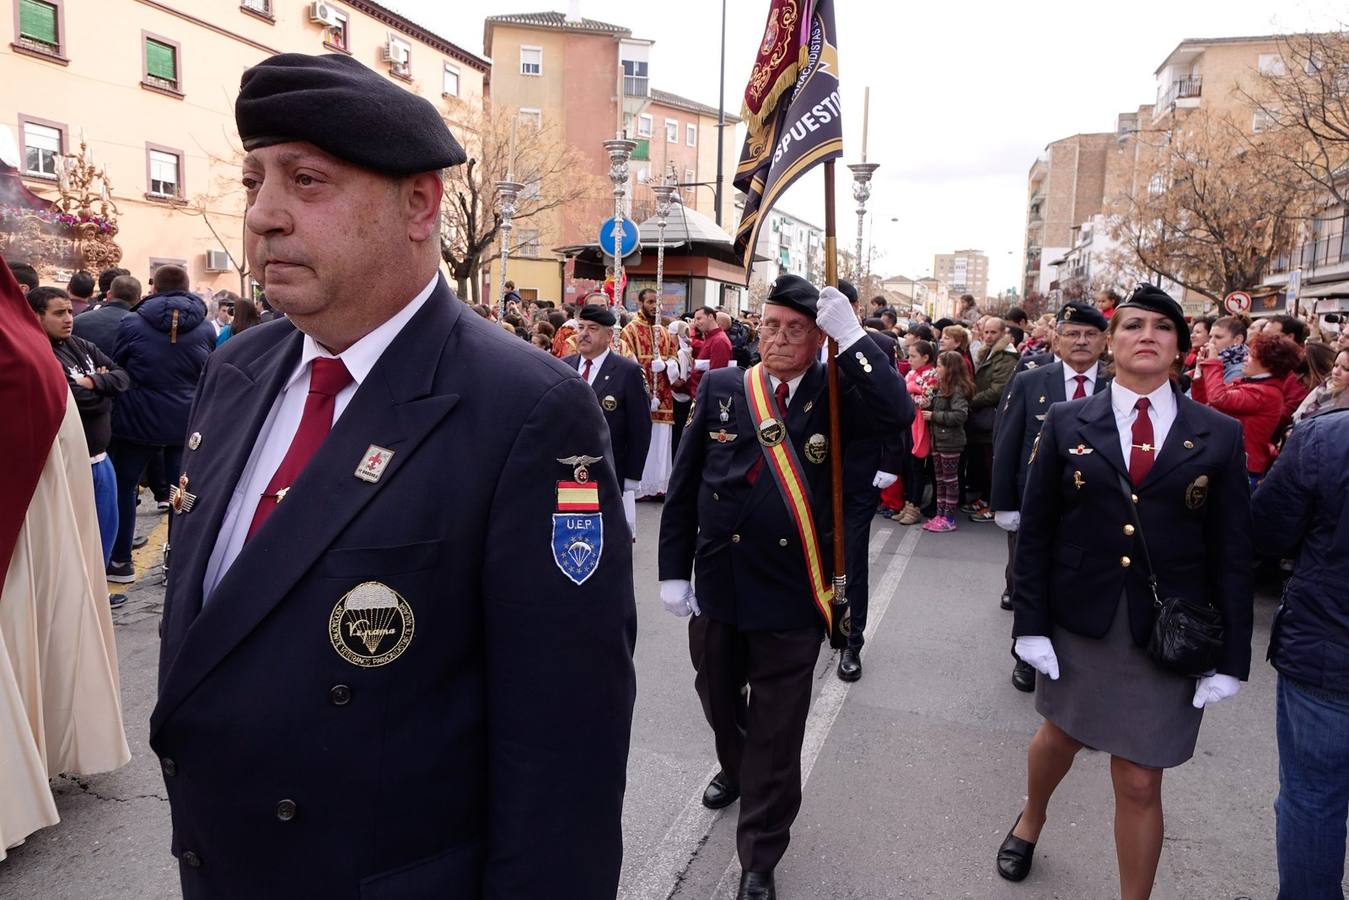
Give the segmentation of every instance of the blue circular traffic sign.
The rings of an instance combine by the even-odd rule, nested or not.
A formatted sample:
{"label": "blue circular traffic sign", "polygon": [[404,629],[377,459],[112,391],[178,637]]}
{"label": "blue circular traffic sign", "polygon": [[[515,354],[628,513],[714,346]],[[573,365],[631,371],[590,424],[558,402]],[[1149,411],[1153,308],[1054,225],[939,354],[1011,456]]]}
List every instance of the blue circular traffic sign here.
{"label": "blue circular traffic sign", "polygon": [[[624,258],[633,253],[637,248],[639,240],[638,226],[634,221],[625,217],[620,219],[615,217],[605,220],[600,226],[598,243],[603,252],[612,257]],[[615,253],[615,241],[616,221],[621,229],[621,236],[618,246],[619,252]]]}

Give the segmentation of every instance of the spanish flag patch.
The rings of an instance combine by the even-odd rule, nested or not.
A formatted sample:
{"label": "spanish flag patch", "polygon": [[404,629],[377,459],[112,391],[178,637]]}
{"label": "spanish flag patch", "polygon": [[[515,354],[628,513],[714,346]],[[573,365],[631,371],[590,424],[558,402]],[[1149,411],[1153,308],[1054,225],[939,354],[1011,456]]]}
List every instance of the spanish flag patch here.
{"label": "spanish flag patch", "polygon": [[559,481],[557,485],[557,511],[579,513],[598,512],[600,508],[597,482]]}

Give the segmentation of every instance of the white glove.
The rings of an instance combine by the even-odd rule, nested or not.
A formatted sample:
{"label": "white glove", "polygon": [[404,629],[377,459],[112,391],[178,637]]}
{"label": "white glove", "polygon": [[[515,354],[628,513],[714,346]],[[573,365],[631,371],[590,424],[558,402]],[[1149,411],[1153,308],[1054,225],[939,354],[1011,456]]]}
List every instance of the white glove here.
{"label": "white glove", "polygon": [[637,480],[625,478],[623,482],[623,488],[624,492],[636,492],[640,486],[640,482]]}
{"label": "white glove", "polygon": [[1045,636],[1023,636],[1015,638],[1014,651],[1019,659],[1029,664],[1042,674],[1046,675],[1052,680],[1059,680],[1059,668],[1057,658],[1049,638]]}
{"label": "white glove", "polygon": [[864,331],[851,304],[845,295],[834,287],[826,287],[821,291],[817,305],[816,323],[827,335],[835,340],[841,352],[865,335]]}
{"label": "white glove", "polygon": [[1213,674],[1198,679],[1192,705],[1198,709],[1202,709],[1208,704],[1214,703],[1234,696],[1240,691],[1240,681],[1236,678],[1228,675],[1218,674]]}
{"label": "white glove", "polygon": [[694,367],[696,371],[704,372],[709,370],[711,363],[710,359],[699,359],[694,362]]}
{"label": "white glove", "polygon": [[997,526],[1008,532],[1014,533],[1018,531],[1020,522],[1020,513],[1017,511],[997,511],[994,515],[994,519]]}
{"label": "white glove", "polygon": [[678,358],[671,358],[665,361],[666,369],[671,380],[678,380],[681,376],[681,368]]}
{"label": "white glove", "polygon": [[650,366],[652,373],[658,374],[664,372],[666,368],[666,361],[658,356],[651,360]]}
{"label": "white glove", "polygon": [[697,616],[701,614],[691,582],[686,580],[666,580],[660,582],[660,599],[667,612],[679,617],[687,616],[691,613]]}
{"label": "white glove", "polygon": [[877,471],[873,480],[873,486],[882,490],[887,489],[896,483],[898,479],[897,475],[882,471]]}

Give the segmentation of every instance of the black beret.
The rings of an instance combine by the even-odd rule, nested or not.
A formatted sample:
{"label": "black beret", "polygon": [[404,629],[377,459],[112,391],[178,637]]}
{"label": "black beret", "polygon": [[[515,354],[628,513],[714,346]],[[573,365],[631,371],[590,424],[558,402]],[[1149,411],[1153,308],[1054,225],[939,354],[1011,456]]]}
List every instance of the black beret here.
{"label": "black beret", "polygon": [[811,283],[797,275],[786,274],[778,277],[773,284],[764,303],[787,307],[803,314],[814,320],[817,314],[818,291]]}
{"label": "black beret", "polygon": [[1181,305],[1169,295],[1156,286],[1146,283],[1140,283],[1127,299],[1116,307],[1116,315],[1121,310],[1128,308],[1138,308],[1161,314],[1172,320],[1177,329],[1178,347],[1181,352],[1188,352],[1191,346],[1191,342],[1188,324],[1185,320]]}
{"label": "black beret", "polygon": [[312,55],[289,53],[272,56],[244,72],[235,106],[236,124],[245,150],[296,141],[309,142],[340,159],[390,175],[408,175],[451,167],[467,161],[466,153],[452,135],[438,111],[429,101],[395,85],[383,76],[343,54]]}
{"label": "black beret", "polygon": [[613,327],[617,320],[615,315],[608,306],[594,305],[585,305],[579,312],[579,319],[594,322],[605,327]]}
{"label": "black beret", "polygon": [[1104,331],[1107,327],[1107,321],[1102,313],[1095,307],[1079,301],[1069,301],[1061,307],[1056,317],[1059,324],[1070,322],[1082,324]]}
{"label": "black beret", "polygon": [[837,289],[847,297],[850,303],[856,305],[859,300],[859,294],[855,286],[845,279],[840,279],[837,285]]}

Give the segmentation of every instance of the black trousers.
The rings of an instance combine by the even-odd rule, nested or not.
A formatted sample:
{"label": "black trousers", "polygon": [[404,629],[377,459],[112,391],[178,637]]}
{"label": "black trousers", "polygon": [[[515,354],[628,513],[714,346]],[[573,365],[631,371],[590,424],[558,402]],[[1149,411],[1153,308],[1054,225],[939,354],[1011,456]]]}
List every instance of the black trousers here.
{"label": "black trousers", "polygon": [[673,404],[672,453],[672,459],[677,453],[682,434],[686,426],[692,405],[692,400],[680,401],[676,399]]}
{"label": "black trousers", "polygon": [[1007,563],[1005,569],[1005,594],[1010,597],[1012,595],[1014,586],[1013,577],[1013,568],[1017,537],[1017,532],[1007,532],[1008,554]]}
{"label": "black trousers", "polygon": [[873,489],[851,492],[844,495],[845,543],[845,564],[847,580],[846,594],[851,610],[851,629],[849,647],[860,651],[864,643],[863,633],[867,620],[869,589],[869,563],[868,556],[871,527],[879,497],[879,490]]}
{"label": "black trousers", "polygon": [[[823,636],[823,628],[776,631],[745,631],[702,615],[692,617],[689,628],[690,654],[696,672],[695,687],[708,722],[712,728],[718,760],[730,785],[739,785],[741,796],[737,835],[738,854],[744,871],[765,872],[775,869],[790,841],[790,828],[801,806],[801,751],[812,692],[814,670]],[[742,690],[749,684],[748,705]]]}

